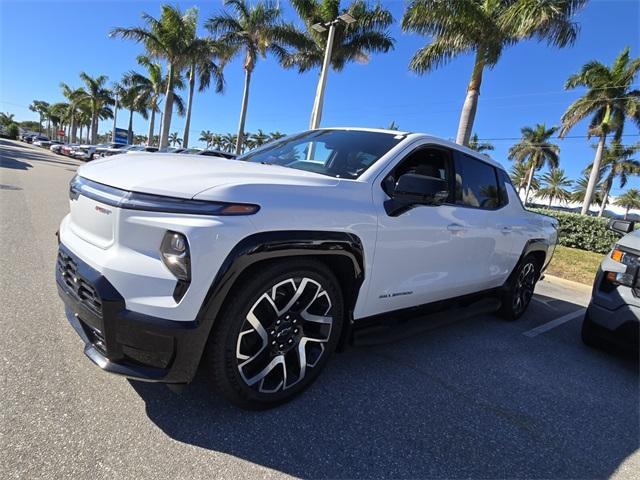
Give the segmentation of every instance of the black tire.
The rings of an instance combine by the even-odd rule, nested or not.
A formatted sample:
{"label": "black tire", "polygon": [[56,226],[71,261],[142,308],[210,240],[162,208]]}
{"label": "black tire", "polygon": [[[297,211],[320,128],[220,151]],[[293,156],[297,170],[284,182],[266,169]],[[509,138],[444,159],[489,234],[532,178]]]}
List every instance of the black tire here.
{"label": "black tire", "polygon": [[535,286],[540,276],[540,268],[539,263],[533,255],[529,255],[520,262],[505,286],[501,298],[502,303],[498,313],[503,318],[510,321],[516,320],[524,314],[533,296]]}
{"label": "black tire", "polygon": [[589,316],[586,312],[582,325],[581,332],[581,337],[584,344],[592,348],[599,349],[603,349],[607,346],[606,343],[599,334],[597,326],[593,322]]}
{"label": "black tire", "polygon": [[344,319],[343,298],[337,279],[327,267],[317,261],[302,259],[287,259],[253,271],[236,282],[215,322],[205,353],[205,362],[217,390],[232,403],[242,408],[254,410],[268,409],[289,401],[313,383],[338,344]]}

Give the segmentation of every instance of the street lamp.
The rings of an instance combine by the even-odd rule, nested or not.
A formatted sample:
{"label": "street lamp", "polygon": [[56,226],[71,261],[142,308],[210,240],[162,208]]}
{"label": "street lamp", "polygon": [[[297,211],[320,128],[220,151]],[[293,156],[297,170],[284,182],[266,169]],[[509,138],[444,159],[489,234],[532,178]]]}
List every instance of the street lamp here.
{"label": "street lamp", "polygon": [[313,30],[319,33],[324,33],[327,29],[329,30],[322,67],[316,93],[310,123],[310,129],[318,129],[322,115],[323,102],[328,69],[330,63],[335,33],[335,28],[337,24],[342,23],[346,25],[354,23],[356,19],[348,13],[343,13],[331,22],[321,23],[317,23],[311,26]]}

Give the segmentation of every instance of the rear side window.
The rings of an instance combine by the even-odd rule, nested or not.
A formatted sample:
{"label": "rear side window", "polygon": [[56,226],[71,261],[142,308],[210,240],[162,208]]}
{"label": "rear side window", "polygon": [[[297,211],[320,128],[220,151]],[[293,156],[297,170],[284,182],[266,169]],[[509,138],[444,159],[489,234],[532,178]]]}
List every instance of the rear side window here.
{"label": "rear side window", "polygon": [[474,208],[491,209],[499,208],[501,205],[496,170],[493,166],[469,156],[461,154],[456,156],[456,174],[455,203],[461,205]]}
{"label": "rear side window", "polygon": [[515,196],[519,198],[509,176],[506,171],[501,169],[497,169],[498,174],[498,178],[500,199],[500,207],[507,205],[509,201],[508,189],[510,188],[516,194]]}

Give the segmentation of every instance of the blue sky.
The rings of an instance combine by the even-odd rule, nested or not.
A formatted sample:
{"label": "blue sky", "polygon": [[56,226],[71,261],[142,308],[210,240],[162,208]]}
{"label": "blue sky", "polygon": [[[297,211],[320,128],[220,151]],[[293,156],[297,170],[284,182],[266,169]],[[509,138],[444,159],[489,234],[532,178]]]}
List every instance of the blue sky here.
{"label": "blue sky", "polygon": [[[33,99],[64,101],[58,85],[62,81],[79,86],[78,72],[85,71],[91,75],[105,74],[115,82],[126,70],[139,69],[135,59],[143,48],[132,42],[108,38],[107,33],[112,27],[141,25],[140,12],[159,16],[160,2],[127,0],[109,1],[0,0],[0,111],[14,113],[18,120],[38,119],[27,107]],[[640,55],[640,2],[636,0],[592,0],[576,19],[581,25],[581,32],[575,47],[559,50],[534,42],[526,42],[506,50],[497,67],[485,73],[474,131],[482,138],[491,139],[497,149],[491,155],[509,167],[506,153],[523,126],[538,123],[556,125],[567,106],[581,94],[580,90],[568,92],[563,90],[565,79],[588,61],[595,59],[609,64],[625,46],[631,46],[634,57]],[[343,72],[329,74],[322,126],[386,127],[394,120],[402,130],[429,132],[445,138],[454,138],[471,67],[471,56],[461,56],[445,67],[423,76],[412,74],[407,66],[412,55],[428,39],[402,33],[398,24],[405,6],[404,1],[383,1],[397,20],[391,31],[396,40],[396,49],[391,53],[373,56],[368,64],[349,64]],[[318,76],[317,70],[300,75],[294,70],[283,70],[272,58],[259,61],[252,79],[247,128],[290,133],[307,128]],[[197,139],[201,129],[224,133],[236,131],[243,84],[242,64],[238,59],[225,69],[226,89],[222,96],[211,91],[196,94],[190,136]],[[593,157],[592,141],[581,138],[569,138],[559,142],[561,149],[561,165],[572,178],[576,178]],[[223,8],[221,0],[176,2],[182,8],[199,6],[201,21]],[[626,128],[625,144],[640,141],[637,129],[629,123]],[[147,122],[136,116],[133,126],[137,133],[147,133]],[[174,115],[171,131],[182,133],[184,120]],[[298,21],[292,9],[283,0],[285,18]],[[586,133],[586,124],[579,124],[570,134],[582,136]],[[127,116],[120,113],[119,127],[126,127]],[[110,130],[111,122],[102,122],[100,132]],[[631,186],[640,187],[640,182],[634,179]]]}

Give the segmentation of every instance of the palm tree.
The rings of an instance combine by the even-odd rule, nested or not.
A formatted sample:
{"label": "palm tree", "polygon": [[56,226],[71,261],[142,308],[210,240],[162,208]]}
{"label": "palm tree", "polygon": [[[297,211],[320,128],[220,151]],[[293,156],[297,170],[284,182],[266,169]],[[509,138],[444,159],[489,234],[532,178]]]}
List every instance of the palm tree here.
{"label": "palm tree", "polygon": [[[165,94],[169,77],[163,76],[161,64],[152,62],[147,56],[142,55],[137,58],[138,63],[147,69],[147,76],[132,70],[128,74],[132,83],[136,85],[138,99],[149,111],[149,127],[147,136],[149,145],[154,145],[156,142],[154,133],[155,123],[155,116],[160,110],[161,97]],[[178,75],[174,78],[173,85],[173,101],[178,115],[183,116],[185,112],[184,103],[182,97],[175,91],[184,87],[182,77]]]}
{"label": "palm tree", "polygon": [[[318,32],[313,26],[319,23],[326,24],[334,21],[339,15],[348,13],[356,22],[335,28],[330,57],[330,67],[336,71],[341,71],[348,62],[368,62],[371,54],[380,52],[385,53],[394,48],[394,42],[387,30],[393,22],[392,14],[380,4],[370,7],[362,0],[354,0],[347,6],[341,7],[340,0],[291,0],[292,5],[306,26],[306,31],[303,35],[289,29],[286,33],[292,44],[296,47],[296,51],[284,57],[283,63],[285,67],[297,67],[300,73],[322,66],[327,44],[328,36],[327,32]],[[316,118],[315,123],[319,125],[323,106],[323,76],[319,78],[310,127],[314,128],[314,115]]]}
{"label": "palm tree", "polygon": [[636,189],[629,189],[626,193],[620,196],[615,200],[614,204],[621,207],[626,208],[625,217],[624,215],[625,220],[628,219],[629,211],[632,209],[640,209],[640,191]]}
{"label": "palm tree", "polygon": [[544,1],[516,0],[476,0],[454,1],[430,0],[411,0],[402,20],[402,29],[430,37],[432,42],[416,52],[409,65],[410,69],[421,74],[444,65],[460,54],[474,53],[474,64],[464,104],[461,113],[456,141],[460,144],[468,145],[473,127],[484,69],[495,67],[505,48],[527,39],[537,39],[560,48],[573,44],[577,36],[578,26],[570,20],[574,13],[585,4],[587,0],[550,0]]}
{"label": "palm tree", "polygon": [[0,112],[0,125],[7,127],[11,124],[15,122],[14,117],[16,116],[13,114]]}
{"label": "palm tree", "polygon": [[487,142],[480,142],[480,141],[476,132],[471,138],[468,144],[469,148],[479,152],[489,151],[493,151],[494,147],[491,143]]}
{"label": "palm tree", "polygon": [[[526,166],[522,163],[515,163],[512,168],[510,173],[510,177],[513,184],[517,189],[518,195],[522,194],[521,193],[522,189],[526,189],[529,179],[529,171]],[[539,188],[539,183],[535,176],[531,179],[531,183],[530,187],[533,191],[537,191]]]}
{"label": "palm tree", "polygon": [[68,113],[69,109],[69,104],[60,102],[50,105],[48,112],[48,116],[51,121],[53,125],[53,129],[52,133],[55,133],[55,135],[51,135],[51,138],[58,137],[57,133],[61,124],[63,123]]}
{"label": "palm tree", "polygon": [[599,139],[586,196],[587,200],[582,207],[582,214],[588,213],[589,201],[595,189],[596,176],[600,168],[607,136],[609,132],[615,131],[615,137],[620,139],[626,118],[631,118],[640,127],[640,90],[630,88],[635,82],[636,75],[640,69],[640,58],[630,59],[629,48],[625,48],[609,67],[597,61],[592,61],[584,65],[580,72],[569,77],[564,89],[573,89],[577,87],[585,87],[589,90],[580,98],[573,103],[562,116],[562,128],[560,132],[561,137],[565,136],[577,123],[587,117],[591,116],[588,132],[588,136],[597,135]]}
{"label": "palm tree", "polygon": [[207,150],[210,147],[213,139],[214,133],[208,130],[204,131],[204,130],[202,130],[198,141],[205,142]]}
{"label": "palm tree", "polygon": [[263,145],[269,141],[269,135],[264,132],[260,129],[258,129],[256,133],[253,133],[250,137],[251,140],[254,148],[258,147]]}
{"label": "palm tree", "polygon": [[60,85],[63,94],[69,102],[70,116],[70,129],[69,140],[72,144],[76,142],[77,124],[78,107],[82,93],[82,89],[75,89],[63,82]]}
{"label": "palm tree", "polygon": [[214,147],[218,149],[222,149],[223,141],[223,136],[219,134],[213,134],[211,140],[211,147]]}
{"label": "palm tree", "polygon": [[169,137],[169,142],[170,142],[172,146],[181,145],[182,143],[182,139],[180,138],[179,137],[177,132],[173,132]]}
{"label": "palm tree", "polygon": [[285,134],[278,131],[273,132],[269,133],[269,137],[270,137],[269,141],[272,141],[277,140],[286,136]]}
{"label": "palm tree", "polygon": [[108,79],[104,74],[97,77],[92,77],[84,72],[80,72],[80,77],[85,86],[78,91],[77,97],[79,102],[85,103],[89,106],[91,113],[91,130],[90,143],[93,144],[97,143],[98,127],[98,121],[102,118],[112,118],[112,112],[108,106],[115,104],[110,91],[105,86]]}
{"label": "palm tree", "polygon": [[250,83],[253,70],[259,57],[266,57],[267,52],[273,54],[280,59],[284,59],[287,53],[282,44],[291,42],[293,28],[284,26],[280,20],[280,9],[273,4],[259,0],[251,7],[246,0],[225,0],[224,4],[231,7],[234,15],[224,12],[209,18],[204,25],[223,47],[229,60],[237,55],[244,54],[244,60],[243,65],[245,72],[244,88],[235,150],[238,155],[244,143],[244,132],[248,103]]}
{"label": "palm tree", "polygon": [[146,97],[144,96],[147,85],[144,81],[137,83],[142,79],[135,72],[131,72],[124,75],[120,83],[116,88],[118,95],[120,105],[129,111],[129,116],[127,142],[129,144],[133,144],[133,117],[134,113],[138,113],[146,120],[148,119]]}
{"label": "palm tree", "polygon": [[[571,201],[578,203],[585,203],[586,194],[590,179],[588,172],[586,175],[575,181],[575,186],[571,195]],[[593,204],[601,205],[603,200],[602,195],[602,183],[599,175],[598,177],[594,193],[588,205],[589,208]]]}
{"label": "palm tree", "polygon": [[189,140],[189,132],[195,86],[197,77],[199,85],[197,89],[201,92],[208,88],[212,79],[214,80],[216,93],[222,92],[224,87],[224,78],[221,64],[214,61],[219,59],[225,61],[228,54],[225,50],[225,45],[210,39],[203,39],[196,37],[194,31],[194,35],[187,49],[187,53],[190,63],[187,74],[189,83],[188,98],[186,115],[183,138],[183,146],[187,149]]}
{"label": "palm tree", "polygon": [[527,188],[526,186],[524,205],[526,206],[528,200],[535,169],[538,170],[548,164],[552,168],[558,168],[559,162],[559,147],[549,141],[559,128],[555,127],[548,128],[543,124],[537,124],[535,128],[525,127],[521,129],[522,136],[521,140],[510,148],[509,153],[509,159],[526,166],[528,173]]}
{"label": "palm tree", "polygon": [[221,146],[224,151],[229,152],[237,151],[237,135],[232,134],[228,133],[223,135],[221,139]]}
{"label": "palm tree", "polygon": [[568,202],[571,198],[571,193],[566,189],[572,186],[573,182],[566,177],[563,169],[552,168],[550,172],[545,173],[542,177],[543,187],[538,190],[537,194],[543,199],[549,198],[549,202],[548,206],[551,207],[554,200],[557,199],[562,203]]}
{"label": "palm tree", "polygon": [[174,101],[174,82],[182,70],[190,64],[189,48],[196,31],[197,9],[188,9],[183,13],[179,8],[164,4],[161,8],[161,15],[159,20],[143,12],[142,18],[147,25],[146,29],[142,27],[122,28],[115,28],[110,32],[110,36],[117,36],[143,43],[150,57],[167,60],[168,70],[165,94],[165,101],[160,140],[160,147],[167,147]]}
{"label": "palm tree", "polygon": [[[603,152],[600,175],[603,179],[601,187],[602,195],[602,201],[598,216],[601,217],[608,203],[610,192],[616,179],[618,179],[620,188],[624,188],[626,186],[629,176],[640,175],[640,161],[630,158],[640,149],[640,144],[632,146],[624,146],[618,139],[614,139],[609,146],[605,146]],[[584,171],[589,173],[593,167],[593,163]]]}
{"label": "palm tree", "polygon": [[34,100],[28,108],[31,111],[35,112],[39,114],[39,122],[40,126],[39,129],[39,133],[42,133],[42,123],[45,116],[49,107],[49,103],[44,101],[38,100]]}

